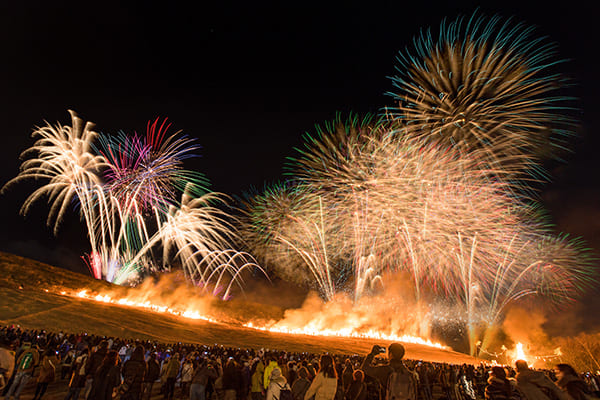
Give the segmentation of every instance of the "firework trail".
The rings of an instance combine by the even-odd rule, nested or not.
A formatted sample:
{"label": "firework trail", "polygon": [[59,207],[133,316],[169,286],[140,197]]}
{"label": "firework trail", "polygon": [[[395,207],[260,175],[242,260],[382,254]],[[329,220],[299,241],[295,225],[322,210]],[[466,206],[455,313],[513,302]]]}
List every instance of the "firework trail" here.
{"label": "firework trail", "polygon": [[468,18],[461,17],[449,23],[444,20],[437,36],[430,29],[422,31],[413,41],[413,46],[398,55],[397,75],[391,78],[394,88],[391,94],[397,102],[397,107],[392,111],[414,134],[434,143],[453,146],[461,152],[479,153],[493,170],[509,180],[523,184],[525,180],[547,178],[539,165],[540,157],[552,146],[555,151],[563,148],[572,128],[572,120],[566,115],[569,99],[561,96],[558,91],[567,83],[552,69],[562,61],[556,59],[556,46],[542,38],[535,37],[533,28],[496,17],[488,18],[475,14]]}
{"label": "firework trail", "polygon": [[[97,137],[97,133],[93,131],[94,124],[88,122],[84,124],[74,111],[69,110],[73,126],[47,124],[34,130],[31,136],[38,138],[32,147],[24,151],[21,155],[23,159],[33,157],[22,162],[20,174],[5,184],[1,191],[6,190],[14,184],[26,180],[44,180],[48,182],[34,191],[25,201],[21,209],[21,214],[26,215],[35,202],[45,197],[51,205],[47,220],[48,226],[52,226],[56,235],[60,225],[68,209],[73,206],[73,201],[78,200],[80,204],[80,213],[88,228],[93,226],[98,212],[95,203],[98,196],[102,196],[102,183],[97,174],[106,165],[106,161],[103,157],[92,153],[92,142]],[[96,249],[95,235],[90,235],[92,249]]]}
{"label": "firework trail", "polygon": [[246,269],[256,268],[265,273],[250,254],[229,249],[230,243],[239,240],[236,229],[229,220],[230,216],[214,205],[224,201],[219,194],[211,193],[195,198],[184,192],[180,206],[171,206],[165,221],[154,235],[148,241],[131,262],[136,263],[138,259],[158,244],[162,245],[163,260],[169,259],[171,251],[175,250],[174,258],[179,260],[189,280],[207,289],[212,282],[214,282],[212,294],[216,295],[227,277],[231,278],[227,283],[223,296],[224,300],[229,297],[232,285],[241,283],[241,273]]}
{"label": "firework trail", "polygon": [[326,216],[331,210],[324,209],[323,201],[319,195],[312,193],[301,186],[280,185],[266,188],[263,194],[256,195],[246,201],[247,217],[244,223],[244,234],[253,253],[258,255],[262,261],[278,271],[280,275],[292,279],[311,282],[326,300],[331,300],[335,293],[336,284],[340,275],[337,270],[338,265],[331,261],[338,259],[335,247],[331,246],[331,241],[341,230],[335,224],[336,220]]}
{"label": "firework trail", "polygon": [[[39,137],[34,146],[23,153],[22,157],[33,157],[23,162],[19,175],[4,186],[3,190],[25,179],[46,179],[48,183],[35,190],[23,204],[22,213],[27,213],[34,202],[47,195],[51,205],[47,224],[53,224],[55,235],[66,212],[77,200],[79,204],[79,211],[87,227],[91,251],[84,259],[94,277],[121,284],[134,283],[150,272],[169,269],[166,264],[173,247],[191,281],[205,286],[214,285],[214,294],[224,289],[224,298],[229,297],[233,285],[242,285],[242,271],[259,267],[250,255],[231,250],[230,245],[236,238],[226,213],[207,204],[218,199],[218,195],[205,193],[206,180],[201,174],[183,169],[183,160],[193,156],[198,147],[193,140],[181,135],[167,135],[169,124],[156,120],[148,125],[146,136],[120,134],[116,136],[100,135],[98,148],[93,142],[99,135],[92,130],[93,124],[84,122],[71,110],[72,126],[50,125],[36,129],[32,136]],[[155,251],[162,254],[162,268],[155,261]],[[179,192],[183,193],[183,203],[179,204],[176,198]],[[162,251],[153,247],[163,244]]]}
{"label": "firework trail", "polygon": [[[91,144],[98,134],[92,130],[94,126],[90,121],[84,125],[82,121],[73,111],[69,110],[72,121],[72,127],[58,124],[54,126],[48,124],[43,127],[39,127],[32,133],[32,137],[39,137],[33,146],[22,153],[20,158],[34,157],[23,162],[18,176],[11,180],[3,187],[3,191],[18,182],[31,179],[37,179],[49,180],[47,184],[34,191],[26,200],[21,209],[22,214],[27,214],[33,204],[47,195],[52,205],[48,214],[47,225],[52,226],[56,234],[63,217],[74,198],[92,199],[101,183],[96,173],[107,163],[103,157],[91,153]],[[93,219],[93,209],[85,208],[82,212],[87,221]]]}
{"label": "firework trail", "polygon": [[[98,150],[108,161],[108,167],[105,172],[104,198],[99,202],[103,211],[98,218],[95,232],[103,246],[99,251],[107,277],[117,277],[116,283],[137,279],[141,272],[148,272],[150,263],[135,264],[130,262],[149,240],[153,232],[147,225],[150,224],[156,228],[161,226],[170,207],[177,204],[177,195],[185,190],[196,195],[205,194],[206,179],[200,174],[183,168],[183,160],[196,156],[193,152],[200,147],[193,140],[178,134],[166,135],[170,126],[165,119],[159,126],[159,118],[152,123],[148,123],[146,137],[135,134],[129,137],[122,132],[115,136],[100,135]],[[120,274],[116,275],[111,271],[120,265]],[[162,269],[166,269],[164,257]]]}
{"label": "firework trail", "polygon": [[159,118],[152,123],[148,123],[146,137],[141,137],[136,134],[129,136],[122,132],[115,136],[101,135],[99,139],[100,143],[99,152],[109,161],[109,167],[105,174],[107,191],[123,204],[136,203],[140,209],[158,208],[164,210],[177,203],[179,194],[183,192],[189,182],[193,182],[195,186],[187,186],[187,190],[194,190],[195,195],[200,195],[206,191],[207,181],[203,175],[183,168],[183,163],[185,159],[198,156],[194,152],[201,147],[193,140],[178,133],[165,136],[171,124],[167,124],[166,118],[159,126]]}
{"label": "firework trail", "polygon": [[[318,130],[318,137],[308,137],[300,158],[295,161],[298,178],[310,193],[318,193],[327,205],[327,218],[339,220],[336,225],[342,228],[330,245],[339,249],[332,253],[348,257],[353,260],[354,295],[356,300],[365,293],[365,282],[379,282],[385,269],[408,269],[414,279],[416,300],[420,300],[421,285],[427,277],[444,277],[448,281],[438,286],[445,288],[452,287],[452,274],[445,271],[453,263],[448,254],[458,231],[471,237],[483,225],[504,226],[514,221],[502,218],[508,214],[500,210],[513,208],[513,199],[501,194],[503,187],[498,183],[490,183],[487,172],[478,167],[478,160],[423,142],[384,120],[367,119],[360,121],[355,118],[343,123],[340,119]],[[487,242],[493,243],[498,233],[489,229],[487,234],[482,234]]]}
{"label": "firework trail", "polygon": [[353,284],[351,290],[348,284],[344,285],[353,295],[355,304],[363,296],[382,284],[381,275],[385,269],[386,264],[383,259],[388,251],[386,234],[388,234],[387,219],[390,209],[383,204],[381,194],[391,182],[390,177],[385,170],[385,166],[375,165],[369,157],[375,158],[381,149],[380,141],[391,135],[381,124],[380,119],[370,116],[361,119],[356,116],[351,116],[345,121],[339,116],[333,121],[317,127],[317,133],[313,136],[305,135],[305,145],[300,151],[300,156],[292,161],[288,168],[295,172],[301,185],[310,193],[317,193],[326,210],[325,225],[337,227],[328,240],[328,251],[333,264],[340,266],[334,275],[341,275],[335,279],[342,282],[347,281]]}
{"label": "firework trail", "polygon": [[[491,170],[480,152],[465,153],[455,148],[425,140],[408,129],[384,119],[359,119],[355,117],[345,121],[339,119],[318,129],[316,136],[307,136],[299,158],[293,160],[290,170],[296,174],[296,184],[290,191],[264,194],[252,210],[254,231],[263,241],[265,251],[285,255],[290,249],[303,254],[304,268],[320,273],[313,275],[326,300],[341,289],[351,292],[355,303],[374,285],[385,285],[384,272],[406,272],[412,277],[416,303],[444,298],[445,302],[463,308],[472,346],[477,341],[476,328],[482,324],[496,326],[507,305],[529,295],[553,299],[564,297],[565,291],[575,296],[589,283],[590,265],[581,251],[567,246],[545,246],[546,256],[564,260],[564,268],[538,268],[541,255],[534,254],[530,237],[547,236],[546,243],[552,238],[538,217],[534,206],[514,194],[511,184],[501,179],[502,171]],[[308,218],[300,222],[298,216],[320,209],[321,225],[311,225]],[[302,226],[336,227],[330,231],[313,229],[322,240],[309,241],[310,236]],[[323,283],[322,276],[331,276],[333,281],[352,284],[329,286]],[[303,194],[290,203],[290,192]],[[318,198],[319,208],[315,207],[310,198]]]}
{"label": "firework trail", "polygon": [[[346,291],[355,307],[387,284],[385,276],[410,275],[415,305],[443,302],[448,309],[461,308],[473,352],[475,342],[481,338],[485,349],[489,332],[499,325],[509,305],[526,298],[542,298],[559,305],[575,298],[594,282],[590,254],[579,242],[552,234],[532,203],[534,196],[530,181],[547,179],[540,163],[550,148],[561,149],[572,128],[567,99],[558,94],[566,81],[555,73],[555,45],[534,36],[533,29],[515,22],[475,16],[442,23],[439,36],[425,30],[414,41],[413,46],[398,56],[397,76],[392,77],[396,107],[379,116],[341,118],[316,127],[316,134],[304,136],[304,144],[288,165],[289,182],[271,187],[247,200],[241,236],[236,231],[237,221],[216,206],[224,199],[205,190],[206,180],[199,174],[183,169],[183,160],[194,155],[198,144],[183,136],[168,135],[168,121],[149,123],[146,135],[100,135],[98,148],[91,145],[97,135],[72,113],[73,127],[48,126],[33,133],[41,138],[24,156],[37,155],[23,164],[21,173],[6,186],[27,178],[45,178],[51,182],[35,191],[22,206],[25,213],[41,196],[49,196],[52,204],[47,222],[56,230],[70,203],[77,199],[87,227],[92,249],[87,261],[91,271],[118,282],[131,280],[152,269],[169,269],[170,261],[181,265],[188,279],[213,294],[228,298],[233,285],[241,284],[243,271],[260,268],[251,255],[229,249],[242,235],[259,261],[284,277],[309,283],[328,301]],[[162,255],[162,266],[157,266],[155,252]]]}

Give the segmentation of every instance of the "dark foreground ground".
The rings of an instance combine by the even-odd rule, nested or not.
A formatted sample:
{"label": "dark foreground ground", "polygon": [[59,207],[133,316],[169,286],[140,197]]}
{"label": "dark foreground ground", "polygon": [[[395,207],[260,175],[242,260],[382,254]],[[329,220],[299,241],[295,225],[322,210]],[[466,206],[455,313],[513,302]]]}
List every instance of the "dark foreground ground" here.
{"label": "dark foreground ground", "polygon": [[[68,379],[64,380],[58,380],[50,384],[45,394],[42,398],[44,400],[63,400],[67,394],[68,388]],[[26,387],[21,393],[20,400],[29,400],[33,399],[36,387],[35,378],[33,378],[28,383]],[[156,382],[153,388],[151,399],[163,399],[164,396],[160,393],[160,383]],[[181,389],[182,388],[176,387],[175,396],[176,398],[189,399],[189,395],[184,397],[182,396]],[[81,394],[78,400],[85,400]]]}

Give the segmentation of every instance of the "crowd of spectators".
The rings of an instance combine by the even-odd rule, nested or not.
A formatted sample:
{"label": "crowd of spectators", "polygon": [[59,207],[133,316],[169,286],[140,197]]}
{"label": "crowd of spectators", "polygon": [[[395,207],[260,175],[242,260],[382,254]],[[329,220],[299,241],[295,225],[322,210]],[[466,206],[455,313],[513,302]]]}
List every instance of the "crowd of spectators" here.
{"label": "crowd of spectators", "polygon": [[557,364],[553,370],[533,370],[521,359],[514,366],[456,365],[404,359],[404,346],[395,342],[387,348],[375,345],[368,355],[313,354],[262,349],[246,349],[178,343],[165,343],[82,334],[71,334],[21,329],[17,326],[0,327],[0,387],[5,400],[19,400],[24,388],[35,394],[33,400],[42,400],[49,385],[62,385],[65,389],[64,400],[148,400],[160,396],[165,400],[181,399],[202,400],[474,400],[482,399],[501,400],[591,400],[599,395],[600,376],[591,373],[579,374],[568,364]]}

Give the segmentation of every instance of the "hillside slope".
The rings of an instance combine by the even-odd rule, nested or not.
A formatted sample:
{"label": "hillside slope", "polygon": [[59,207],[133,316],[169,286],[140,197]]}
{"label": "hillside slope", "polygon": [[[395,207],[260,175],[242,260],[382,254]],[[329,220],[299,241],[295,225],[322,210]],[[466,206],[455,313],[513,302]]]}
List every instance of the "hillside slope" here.
{"label": "hillside slope", "polygon": [[[205,305],[204,311],[223,323],[191,319],[124,306],[103,303],[59,294],[63,292],[75,293],[83,289],[93,293],[110,293],[115,296],[127,296],[133,289],[128,289],[18,256],[0,252],[0,324],[18,324],[24,327],[73,332],[83,331],[103,335],[157,340],[165,342],[183,342],[209,344],[215,343],[227,346],[253,348],[274,348],[295,351],[321,352],[325,351],[348,354],[368,352],[375,342],[371,340],[279,334],[244,328],[240,323],[253,319],[280,319],[283,315],[284,309],[239,300],[226,302],[191,298],[186,289],[173,288],[170,296],[181,297],[187,301]],[[466,354],[414,344],[406,344],[408,358],[459,363],[477,361]]]}

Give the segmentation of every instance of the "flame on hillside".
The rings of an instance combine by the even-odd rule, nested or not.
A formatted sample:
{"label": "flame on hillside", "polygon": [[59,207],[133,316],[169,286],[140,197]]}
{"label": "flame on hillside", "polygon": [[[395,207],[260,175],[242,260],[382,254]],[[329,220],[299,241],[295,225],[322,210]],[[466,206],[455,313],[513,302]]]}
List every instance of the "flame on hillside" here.
{"label": "flame on hillside", "polygon": [[356,303],[344,295],[336,296],[332,301],[325,303],[315,294],[308,296],[301,309],[291,309],[286,311],[283,319],[279,321],[258,322],[252,321],[243,325],[249,328],[278,333],[318,336],[330,336],[381,340],[420,344],[441,349],[448,349],[448,347],[417,335],[429,329],[426,313],[418,305],[407,304],[400,299],[387,296],[378,296],[370,297],[365,301]]}
{"label": "flame on hillside", "polygon": [[[338,296],[332,301],[325,303],[315,294],[310,294],[301,308],[285,310],[284,318],[278,321],[255,320],[249,315],[239,324],[247,328],[284,334],[357,338],[412,343],[443,349],[449,349],[443,345],[422,337],[419,331],[428,330],[426,314],[413,304],[408,304],[397,299],[391,299],[385,296],[368,298],[367,301],[356,304],[344,296]],[[215,317],[220,314],[212,305],[214,299],[210,297],[202,297],[193,292],[193,288],[182,287],[169,278],[156,282],[143,283],[135,288],[120,288],[95,293],[88,289],[71,291],[59,290],[61,295],[119,306],[128,307],[195,320],[201,320],[216,323],[228,321],[229,316]]]}
{"label": "flame on hillside", "polygon": [[116,287],[111,290],[106,289],[93,291],[89,289],[80,289],[71,291],[59,289],[61,295],[69,296],[92,301],[126,307],[137,308],[152,312],[172,315],[185,318],[213,322],[219,322],[209,312],[213,298],[206,296],[198,296],[194,287],[185,284],[185,279],[177,274],[165,274],[157,280],[148,279],[134,288]]}
{"label": "flame on hillside", "polygon": [[[75,296],[81,298],[105,303],[144,309],[150,311],[160,313],[165,313],[186,318],[214,322],[219,322],[212,318],[202,314],[198,310],[188,309],[179,309],[160,304],[156,304],[152,303],[148,300],[144,301],[125,297],[126,298],[114,298],[106,294],[105,295],[99,294],[96,295],[88,293],[88,291],[84,289],[76,293]],[[65,291],[60,293],[64,295],[68,295]]]}
{"label": "flame on hillside", "polygon": [[364,332],[359,332],[355,331],[351,328],[335,330],[327,329],[322,330],[308,326],[300,328],[295,328],[277,325],[275,326],[256,326],[251,322],[243,325],[249,328],[276,333],[308,335],[313,336],[330,336],[381,340],[393,342],[399,342],[419,344],[434,347],[441,349],[448,349],[448,347],[430,340],[421,338],[416,336],[389,334],[372,330]]}

